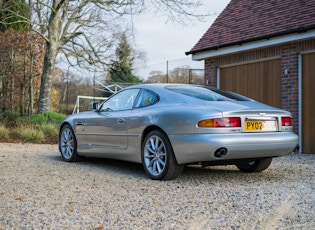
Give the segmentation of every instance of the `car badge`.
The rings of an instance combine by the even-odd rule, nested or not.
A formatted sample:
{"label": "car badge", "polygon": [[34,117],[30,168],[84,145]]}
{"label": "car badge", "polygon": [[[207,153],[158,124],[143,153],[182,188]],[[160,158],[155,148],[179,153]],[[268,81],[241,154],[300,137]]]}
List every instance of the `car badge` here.
{"label": "car badge", "polygon": [[257,113],[261,116],[267,115],[266,114],[266,113]]}

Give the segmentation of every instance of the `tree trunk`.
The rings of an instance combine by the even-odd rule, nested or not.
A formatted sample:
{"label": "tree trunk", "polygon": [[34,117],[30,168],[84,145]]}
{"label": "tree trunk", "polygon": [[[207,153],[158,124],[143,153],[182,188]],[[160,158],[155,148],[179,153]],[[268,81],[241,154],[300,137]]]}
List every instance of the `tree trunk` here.
{"label": "tree trunk", "polygon": [[28,54],[24,53],[23,66],[23,80],[24,81],[20,82],[20,115],[22,115],[22,116],[26,114],[26,110],[27,104],[25,101],[26,97],[27,97],[27,93],[26,89],[27,85],[27,72],[26,68],[27,62],[27,55]]}
{"label": "tree trunk", "polygon": [[25,87],[23,83],[20,85],[20,115],[23,115],[21,116],[25,115],[24,106],[25,91]]}
{"label": "tree trunk", "polygon": [[34,98],[33,93],[33,79],[31,76],[30,80],[29,93],[29,101],[28,114],[29,116],[33,114],[33,99],[34,101],[33,96]]}
{"label": "tree trunk", "polygon": [[38,109],[38,113],[44,113],[50,111],[50,100],[52,85],[52,76],[54,68],[56,58],[57,54],[57,50],[52,44],[47,42],[46,50],[45,52],[44,63],[43,72],[41,78],[40,94],[39,98]]}
{"label": "tree trunk", "polygon": [[32,115],[33,113],[33,102],[34,98],[33,93],[33,72],[34,58],[33,51],[30,51],[30,64],[29,69],[30,67],[29,73],[30,71],[29,76],[29,100],[28,115]]}
{"label": "tree trunk", "polygon": [[14,91],[15,83],[14,85],[15,81],[14,74],[13,72],[15,71],[15,55],[13,49],[10,55],[11,67],[11,71],[9,72],[11,81],[10,84],[11,82],[10,88],[11,86],[10,91],[10,102],[9,100],[10,106],[10,111],[13,112],[14,106],[14,93],[15,89]]}
{"label": "tree trunk", "polygon": [[1,107],[0,112],[4,111],[6,107],[5,104],[6,106],[6,88],[7,88],[6,84],[6,80],[4,68],[4,63],[3,59],[1,59],[0,72],[0,81],[1,79],[0,86],[0,91],[1,89],[0,95],[0,99]]}
{"label": "tree trunk", "polygon": [[[60,46],[59,48],[60,37],[59,39],[62,24],[60,16],[61,10],[61,6],[57,9],[51,13],[49,20],[49,27],[48,40],[46,43],[46,47],[44,59],[43,73],[42,73],[39,99],[38,108],[38,113],[44,113],[50,111],[50,100],[52,85],[52,76],[54,69],[55,62]],[[65,2],[61,1],[57,4],[54,0],[53,6],[54,4],[61,5]]]}

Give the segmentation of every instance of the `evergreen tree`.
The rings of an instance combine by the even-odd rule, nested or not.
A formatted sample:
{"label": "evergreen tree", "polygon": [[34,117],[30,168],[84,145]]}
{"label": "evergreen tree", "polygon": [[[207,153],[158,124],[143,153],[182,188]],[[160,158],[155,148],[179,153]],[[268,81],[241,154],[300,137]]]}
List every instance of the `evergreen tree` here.
{"label": "evergreen tree", "polygon": [[4,0],[0,1],[0,32],[3,32],[10,28],[17,30],[27,30],[29,29],[29,25],[26,21],[25,19],[29,18],[29,8],[25,0]]}
{"label": "evergreen tree", "polygon": [[141,81],[137,76],[133,75],[132,71],[133,67],[134,61],[133,51],[127,40],[126,34],[122,34],[120,38],[120,41],[115,53],[116,58],[112,62],[109,69],[109,74],[112,82],[116,82],[137,83],[141,82]]}

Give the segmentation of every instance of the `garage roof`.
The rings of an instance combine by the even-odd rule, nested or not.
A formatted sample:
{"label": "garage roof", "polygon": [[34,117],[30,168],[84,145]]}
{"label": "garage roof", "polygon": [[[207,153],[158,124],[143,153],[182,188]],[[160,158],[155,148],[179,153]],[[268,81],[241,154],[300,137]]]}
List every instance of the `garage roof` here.
{"label": "garage roof", "polygon": [[315,28],[315,0],[232,0],[214,22],[208,30],[197,43],[187,54],[194,54],[206,51],[219,49],[219,48],[242,44],[248,42],[295,33],[302,33]]}

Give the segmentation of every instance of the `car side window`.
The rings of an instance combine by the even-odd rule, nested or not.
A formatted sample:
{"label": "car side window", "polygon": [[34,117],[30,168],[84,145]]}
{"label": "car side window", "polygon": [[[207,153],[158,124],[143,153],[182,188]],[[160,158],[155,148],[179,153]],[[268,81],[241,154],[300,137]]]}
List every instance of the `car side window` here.
{"label": "car side window", "polygon": [[139,89],[127,89],[129,90],[124,90],[116,94],[103,103],[99,111],[103,112],[106,111],[115,111],[128,110],[132,109],[136,98],[139,92]]}
{"label": "car side window", "polygon": [[138,108],[139,108],[155,104],[158,102],[159,102],[159,96],[155,93],[149,90],[142,90],[139,97],[137,102],[136,103],[135,107]]}

